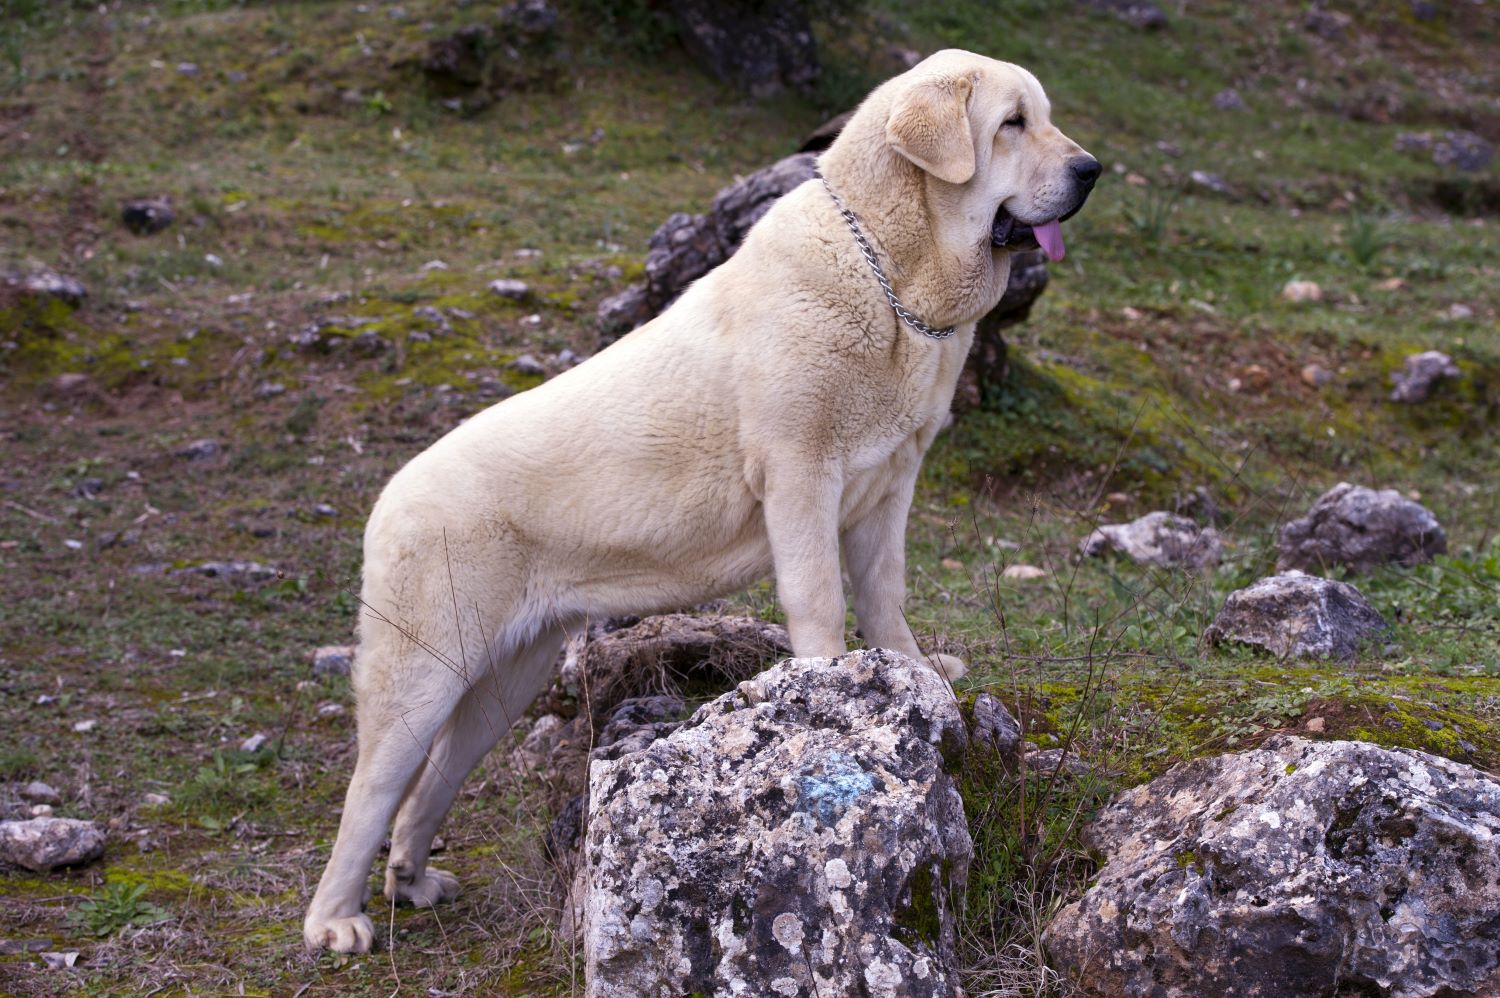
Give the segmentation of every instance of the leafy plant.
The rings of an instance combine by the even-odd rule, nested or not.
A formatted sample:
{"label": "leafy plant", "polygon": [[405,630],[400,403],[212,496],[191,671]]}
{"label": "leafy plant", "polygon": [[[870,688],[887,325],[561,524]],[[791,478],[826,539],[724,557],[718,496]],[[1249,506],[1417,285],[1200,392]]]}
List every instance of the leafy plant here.
{"label": "leafy plant", "polygon": [[105,937],[131,926],[140,928],[170,919],[173,914],[154,903],[142,899],[148,885],[141,883],[131,885],[118,881],[106,883],[100,892],[81,904],[69,915],[68,922],[75,927],[98,937]]}
{"label": "leafy plant", "polygon": [[1356,213],[1351,218],[1344,230],[1345,245],[1352,259],[1360,266],[1367,269],[1372,265],[1391,241],[1385,227],[1375,216],[1363,213]]}
{"label": "leafy plant", "polygon": [[1123,211],[1127,220],[1146,244],[1153,246],[1160,244],[1167,234],[1169,222],[1182,196],[1178,190],[1166,188],[1157,188],[1146,192],[1142,195],[1136,205],[1123,207]]}

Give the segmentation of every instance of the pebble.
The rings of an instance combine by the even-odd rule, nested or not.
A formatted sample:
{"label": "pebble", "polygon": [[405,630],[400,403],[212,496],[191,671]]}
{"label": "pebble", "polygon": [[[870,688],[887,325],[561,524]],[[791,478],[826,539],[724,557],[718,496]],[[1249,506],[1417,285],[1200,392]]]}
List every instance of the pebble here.
{"label": "pebble", "polygon": [[1332,373],[1318,364],[1311,363],[1301,367],[1300,378],[1308,387],[1320,388],[1331,381],[1333,377]]}
{"label": "pebble", "polygon": [[333,517],[337,516],[337,511],[335,507],[325,503],[319,503],[314,506],[314,514],[321,517]]}
{"label": "pebble", "polygon": [[528,352],[512,360],[508,366],[522,375],[540,376],[545,375],[546,369],[538,359]]}
{"label": "pebble", "polygon": [[341,704],[331,702],[320,705],[317,709],[317,717],[326,719],[340,716],[345,713],[345,707]]}
{"label": "pebble", "polygon": [[261,732],[256,732],[242,741],[240,745],[240,750],[244,752],[251,753],[257,752],[269,741],[269,737],[265,734]]}
{"label": "pebble", "polygon": [[75,722],[72,726],[73,731],[79,733],[88,733],[95,729],[98,723],[97,720],[91,719]]}
{"label": "pebble", "polygon": [[171,799],[169,795],[157,792],[148,792],[142,796],[142,803],[147,806],[163,806],[171,803]]}
{"label": "pebble", "polygon": [[1002,577],[1011,580],[1033,580],[1047,577],[1049,573],[1045,569],[1035,566],[1024,564],[1013,564],[1003,570]]}
{"label": "pebble", "polygon": [[1290,302],[1319,302],[1323,300],[1323,289],[1314,281],[1294,280],[1286,283],[1282,288],[1281,297]]}
{"label": "pebble", "polygon": [[50,804],[61,804],[61,793],[47,783],[40,781],[32,781],[21,788],[20,795],[24,800],[35,803]]}
{"label": "pebble", "polygon": [[206,460],[216,456],[221,452],[221,446],[215,439],[203,438],[192,442],[178,449],[175,453],[180,458],[195,461]]}
{"label": "pebble", "polygon": [[254,390],[254,397],[257,399],[266,399],[276,397],[285,393],[286,389],[283,384],[274,382],[263,382]]}
{"label": "pebble", "polygon": [[350,675],[356,649],[355,645],[342,645],[340,646],[320,646],[312,652],[314,675],[330,674],[339,675]]}
{"label": "pebble", "polygon": [[531,295],[531,289],[524,281],[513,279],[498,279],[491,282],[488,287],[491,292],[502,297],[516,301],[522,301],[528,299]]}

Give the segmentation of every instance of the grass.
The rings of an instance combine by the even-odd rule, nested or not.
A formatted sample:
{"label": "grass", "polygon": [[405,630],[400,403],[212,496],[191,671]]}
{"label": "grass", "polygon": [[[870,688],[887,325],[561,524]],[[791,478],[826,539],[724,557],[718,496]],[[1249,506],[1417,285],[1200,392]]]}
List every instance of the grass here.
{"label": "grass", "polygon": [[[1498,25],[1480,4],[1416,23],[1407,4],[1378,0],[1339,41],[1302,33],[1296,5],[1197,4],[1151,36],[1082,6],[875,3],[819,27],[831,63],[818,92],[753,102],[708,80],[673,46],[626,56],[564,4],[566,60],[553,82],[455,111],[426,89],[412,63],[427,35],[482,13],[424,0],[369,5],[177,1],[153,5],[30,5],[0,58],[0,271],[45,264],[80,276],[91,292],[81,309],[0,298],[0,388],[6,413],[0,501],[0,779],[45,779],[64,791],[59,812],[112,823],[104,864],[45,876],[0,873],[4,934],[84,951],[74,971],[40,975],[30,956],[0,956],[0,990],[21,994],[187,992],[378,994],[406,991],[567,994],[577,991],[574,955],[553,936],[566,878],[539,854],[558,791],[516,776],[500,751],[471,780],[443,834],[466,893],[443,910],[373,910],[394,949],[349,961],[300,953],[300,914],[325,857],[354,752],[348,681],[310,675],[311,648],[350,640],[363,516],[389,474],[438,435],[504,393],[536,385],[507,366],[518,355],[594,350],[593,307],[639,275],[646,237],[672,211],[703,211],[723,183],[793,150],[803,134],[897,68],[888,47],[959,44],[1029,65],[1049,88],[1058,123],[1105,162],[1106,179],[1069,229],[1069,254],[1027,324],[1008,330],[1012,373],[989,409],[965,412],[929,454],[910,521],[910,618],[927,643],[964,655],[973,667],[958,692],[1000,695],[1039,748],[1064,748],[1090,764],[1088,778],[1042,771],[1008,781],[977,757],[962,778],[977,851],[963,928],[971,994],[1063,994],[1043,965],[1037,930],[1090,874],[1076,831],[1107,794],[1198,755],[1247,747],[1277,730],[1413,746],[1494,770],[1500,763],[1500,598],[1497,415],[1495,172],[1460,177],[1394,146],[1398,131],[1487,127]],[[1418,493],[1449,530],[1450,553],[1429,565],[1352,579],[1393,626],[1393,651],[1350,663],[1283,663],[1197,642],[1225,595],[1272,569],[1276,528],[1342,479]],[[1207,495],[1228,551],[1219,570],[1191,576],[1074,554],[1090,528]],[[1465,373],[1420,407],[1389,403],[1389,374],[1421,349],[1443,349]],[[121,200],[168,193],[179,220],[158,237],[132,237],[117,221]],[[280,577],[260,582],[173,573],[210,559],[270,564]],[[486,292],[494,277],[521,277],[534,291],[524,306]],[[777,618],[773,590],[760,585],[733,605]],[[175,451],[204,436],[221,442],[217,457],[188,462]],[[1283,301],[1291,279],[1318,282],[1322,302]],[[115,917],[132,905],[161,905],[170,921]],[[1246,108],[1219,112],[1211,96],[1233,85]],[[1195,169],[1224,177],[1227,195],[1192,182]],[[1002,577],[1015,563],[1046,569],[1037,581]],[[68,918],[91,903],[107,934]],[[1311,363],[1334,376],[1315,388],[1299,375]],[[256,754],[238,749],[256,731],[270,739]]]}

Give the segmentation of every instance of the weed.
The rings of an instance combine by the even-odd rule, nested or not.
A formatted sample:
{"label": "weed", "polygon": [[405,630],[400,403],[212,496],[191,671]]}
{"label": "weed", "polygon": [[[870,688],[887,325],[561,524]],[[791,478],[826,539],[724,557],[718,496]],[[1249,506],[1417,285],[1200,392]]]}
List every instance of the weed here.
{"label": "weed", "polygon": [[1344,243],[1352,259],[1362,268],[1369,271],[1391,241],[1385,226],[1374,216],[1361,211],[1351,216],[1344,229]]}
{"label": "weed", "polygon": [[1169,235],[1168,226],[1181,198],[1181,192],[1174,188],[1166,187],[1154,187],[1137,195],[1133,204],[1122,209],[1126,219],[1134,229],[1141,243],[1149,249],[1156,249],[1164,243]]}
{"label": "weed", "polygon": [[119,881],[107,881],[101,890],[71,912],[68,921],[76,928],[98,937],[112,935],[128,927],[141,928],[168,920],[173,917],[170,912],[143,898],[148,886],[144,883],[129,884]]}

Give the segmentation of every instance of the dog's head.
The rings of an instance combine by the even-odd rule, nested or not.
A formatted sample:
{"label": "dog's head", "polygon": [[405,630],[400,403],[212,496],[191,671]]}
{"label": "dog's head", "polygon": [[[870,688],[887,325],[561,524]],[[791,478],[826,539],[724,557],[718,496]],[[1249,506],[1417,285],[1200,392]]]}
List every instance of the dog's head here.
{"label": "dog's head", "polygon": [[994,254],[1039,246],[1051,260],[1062,259],[1065,249],[1060,224],[1081,209],[1101,171],[1100,163],[1052,124],[1048,99],[1036,78],[1023,68],[957,49],[936,53],[885,86],[892,89],[884,136],[892,149],[925,172],[930,193],[949,206],[934,223],[958,230],[940,234],[942,243],[956,245],[988,245]]}

